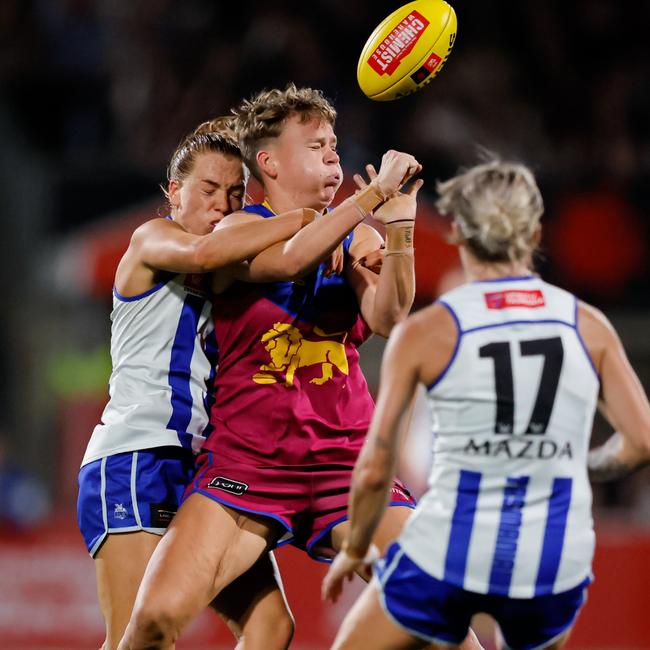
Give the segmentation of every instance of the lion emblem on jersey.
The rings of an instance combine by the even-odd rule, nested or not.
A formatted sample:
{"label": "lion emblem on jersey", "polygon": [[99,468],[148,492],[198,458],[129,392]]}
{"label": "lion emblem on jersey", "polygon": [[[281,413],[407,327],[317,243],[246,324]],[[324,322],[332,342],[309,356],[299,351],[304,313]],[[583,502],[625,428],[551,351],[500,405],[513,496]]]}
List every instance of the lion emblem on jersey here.
{"label": "lion emblem on jersey", "polygon": [[[333,368],[336,367],[342,374],[349,375],[349,367],[344,344],[345,332],[327,334],[315,326],[314,333],[325,340],[307,340],[298,328],[286,323],[275,323],[273,327],[264,334],[261,340],[270,357],[270,363],[260,366],[260,371],[252,377],[253,381],[260,384],[280,383],[284,373],[284,386],[293,386],[296,370],[303,367],[320,365],[320,376],[310,379],[311,384],[322,385],[333,377]],[[343,336],[343,341],[330,340],[332,336]]]}

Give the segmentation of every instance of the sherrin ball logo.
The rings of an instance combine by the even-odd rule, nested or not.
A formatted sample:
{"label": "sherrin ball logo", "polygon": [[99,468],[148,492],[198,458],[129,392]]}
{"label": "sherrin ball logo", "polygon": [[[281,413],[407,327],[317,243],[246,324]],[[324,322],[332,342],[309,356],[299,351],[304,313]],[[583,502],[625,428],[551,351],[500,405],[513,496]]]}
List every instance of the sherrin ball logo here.
{"label": "sherrin ball logo", "polygon": [[456,16],[452,7],[443,0],[417,0],[399,8],[384,20],[373,32],[362,50],[357,69],[357,77],[359,85],[364,94],[373,100],[384,101],[395,99],[413,93],[431,81],[441,69],[450,53],[456,38]]}

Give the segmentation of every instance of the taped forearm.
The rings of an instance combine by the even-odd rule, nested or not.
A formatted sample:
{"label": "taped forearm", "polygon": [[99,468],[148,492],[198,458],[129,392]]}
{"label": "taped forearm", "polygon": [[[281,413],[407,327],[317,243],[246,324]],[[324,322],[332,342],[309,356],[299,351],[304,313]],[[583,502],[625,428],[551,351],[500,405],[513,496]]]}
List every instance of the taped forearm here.
{"label": "taped forearm", "polygon": [[397,220],[386,225],[386,255],[414,255],[413,241],[414,221],[410,220]]}
{"label": "taped forearm", "polygon": [[388,336],[393,327],[407,317],[412,306],[415,294],[414,252],[412,235],[413,231],[413,221],[408,225],[388,225],[386,229],[386,251],[385,256],[376,286],[372,314],[373,331],[383,336]]}
{"label": "taped forearm", "polygon": [[361,216],[362,220],[371,215],[376,208],[384,202],[385,198],[377,185],[371,183],[353,196],[345,200],[341,205],[350,202],[355,206]]}

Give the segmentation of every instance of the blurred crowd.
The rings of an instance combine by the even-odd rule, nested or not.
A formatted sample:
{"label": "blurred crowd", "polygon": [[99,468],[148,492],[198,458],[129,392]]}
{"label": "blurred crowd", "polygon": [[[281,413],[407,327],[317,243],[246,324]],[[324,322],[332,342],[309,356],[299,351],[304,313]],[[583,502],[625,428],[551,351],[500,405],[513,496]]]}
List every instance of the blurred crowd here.
{"label": "blurred crowd", "polygon": [[[425,163],[425,177],[432,182],[476,158],[476,145],[526,161],[538,171],[547,200],[549,229],[562,216],[560,233],[549,238],[549,259],[561,278],[615,306],[647,306],[647,216],[650,209],[650,91],[649,44],[644,32],[650,17],[650,2],[644,0],[631,6],[611,0],[530,0],[524,3],[455,1],[460,33],[447,69],[426,91],[405,101],[371,104],[356,87],[356,60],[366,37],[385,14],[399,6],[396,1],[328,0],[242,3],[236,7],[213,0],[115,2],[111,0],[4,0],[0,7],[0,61],[1,109],[32,150],[56,168],[54,202],[46,229],[65,230],[149,193],[162,178],[169,154],[184,133],[210,115],[223,113],[243,96],[265,86],[284,85],[288,80],[321,88],[337,104],[344,164],[354,170],[390,147],[409,149]],[[600,274],[578,249],[582,246],[600,255]],[[590,226],[597,231],[589,238],[585,232]]]}
{"label": "blurred crowd", "polygon": [[[453,54],[439,78],[420,93],[398,102],[374,103],[364,97],[356,85],[356,59],[370,31],[401,2],[345,0],[227,3],[211,0],[1,0],[0,7],[0,168],[7,183],[0,188],[6,249],[0,261],[2,272],[14,279],[8,290],[17,302],[14,313],[0,321],[0,336],[15,341],[22,354],[19,364],[0,357],[2,372],[0,406],[10,415],[32,389],[19,389],[22,380],[36,375],[43,361],[32,339],[41,335],[34,313],[21,299],[45,272],[32,253],[42,245],[127,206],[154,196],[164,179],[167,159],[183,135],[206,118],[224,113],[240,99],[263,87],[284,86],[288,81],[323,89],[339,110],[338,131],[344,168],[359,171],[366,162],[377,162],[385,148],[400,148],[413,153],[424,163],[429,200],[433,195],[435,181],[476,160],[478,146],[524,161],[536,169],[546,201],[545,255],[540,264],[547,278],[563,285],[603,308],[650,315],[648,247],[650,200],[650,43],[645,34],[650,18],[650,0],[624,4],[613,0],[529,0],[525,2],[453,0],[460,29]],[[650,375],[648,344],[636,344],[641,376]],[[60,305],[48,304],[51,337],[64,320]],[[31,410],[31,427],[45,419],[37,414],[53,409],[51,402]],[[43,442],[33,442],[30,457],[38,454]],[[77,323],[82,341],[89,328]]]}

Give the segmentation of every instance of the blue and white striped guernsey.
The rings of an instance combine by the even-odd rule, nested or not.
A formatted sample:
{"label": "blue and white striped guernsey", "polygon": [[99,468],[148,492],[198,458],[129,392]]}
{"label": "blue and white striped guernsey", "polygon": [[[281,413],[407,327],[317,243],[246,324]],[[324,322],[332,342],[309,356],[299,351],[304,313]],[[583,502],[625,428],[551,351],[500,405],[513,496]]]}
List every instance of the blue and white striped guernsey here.
{"label": "blue and white striped guernsey", "polygon": [[181,446],[198,452],[207,433],[212,383],[214,379],[217,349],[211,314],[211,303],[204,285],[208,280],[207,276],[187,274],[169,274],[170,278],[137,297],[122,297],[114,289],[112,319],[111,353],[113,368],[109,385],[110,398],[102,416],[101,423],[95,427],[82,462],[82,466],[100,458],[119,453],[164,446]]}
{"label": "blue and white striped guernsey", "polygon": [[457,345],[446,371],[428,388],[428,398],[434,417],[434,459],[428,490],[399,540],[408,556],[432,576],[473,592],[523,598],[558,593],[576,587],[590,575],[595,542],[591,512],[591,492],[586,469],[586,460],[600,382],[576,326],[577,301],[572,295],[533,276],[471,283],[450,292],[439,300],[453,316],[459,333]]}

